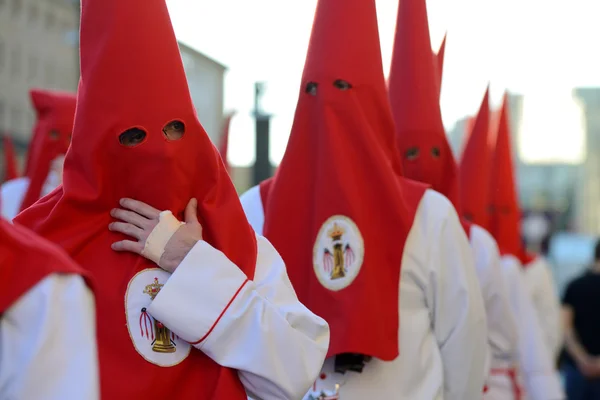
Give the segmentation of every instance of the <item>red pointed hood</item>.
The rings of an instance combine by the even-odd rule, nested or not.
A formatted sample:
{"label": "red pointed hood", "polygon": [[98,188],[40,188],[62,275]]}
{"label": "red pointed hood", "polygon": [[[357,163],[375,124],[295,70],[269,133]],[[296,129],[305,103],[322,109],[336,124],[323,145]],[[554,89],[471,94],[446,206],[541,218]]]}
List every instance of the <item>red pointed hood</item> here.
{"label": "red pointed hood", "polygon": [[439,84],[439,92],[441,92],[443,74],[444,60],[446,43],[447,37],[447,33],[444,37],[437,54],[436,53],[435,58],[437,63],[437,67],[439,79],[438,86]]}
{"label": "red pointed hood", "polygon": [[505,93],[498,123],[491,168],[490,191],[491,214],[490,221],[490,231],[496,239],[502,253],[514,255],[522,259],[524,255],[524,250],[522,242],[520,225],[521,219],[521,211],[518,203],[517,190],[514,172],[514,164],[511,140],[508,95]]}
{"label": "red pointed hood", "polygon": [[231,112],[225,116],[223,123],[223,127],[218,150],[228,172],[230,172],[230,167],[227,156],[228,156],[229,134],[231,121],[236,112]]}
{"label": "red pointed hood", "polygon": [[[219,366],[202,352],[193,351],[175,368],[162,368],[144,360],[134,351],[125,313],[118,311],[137,273],[158,266],[144,258],[132,253],[117,253],[110,246],[125,236],[108,230],[111,208],[118,207],[120,198],[130,197],[147,203],[160,210],[170,210],[181,219],[185,207],[191,198],[198,199],[198,216],[203,228],[203,239],[228,257],[249,279],[253,279],[257,256],[256,237],[247,221],[236,192],[218,153],[198,120],[190,95],[177,43],[164,0],[82,0],[80,34],[81,74],[72,142],[65,159],[63,185],[18,216],[15,221],[29,227],[63,247],[76,262],[92,274],[97,291],[98,342],[100,361],[101,391],[108,398],[149,398],[159,393],[200,398],[242,398],[244,394],[236,372]],[[180,140],[169,140],[164,131],[184,133]],[[128,312],[140,313],[139,308],[129,308]],[[139,380],[144,384],[122,384]],[[196,384],[184,385],[187,380]]]}
{"label": "red pointed hood", "polygon": [[300,300],[314,312],[328,321],[331,329],[329,356],[345,353],[360,353],[392,361],[398,354],[398,292],[404,240],[410,228],[416,207],[424,191],[423,187],[404,189],[408,185],[399,178],[399,159],[395,149],[394,126],[385,86],[374,0],[319,0],[310,41],[295,118],[286,152],[269,189],[269,198],[262,201],[265,208],[264,235],[270,239],[286,261],[288,273]]}
{"label": "red pointed hood", "polygon": [[489,230],[489,205],[490,197],[489,186],[492,158],[492,152],[489,134],[490,119],[489,104],[489,86],[482,100],[479,111],[470,131],[468,131],[468,138],[464,147],[460,164],[460,180],[462,213],[466,219]]}
{"label": "red pointed hood", "polygon": [[6,132],[3,136],[4,158],[4,166],[5,168],[4,181],[15,179],[19,176],[17,169],[18,168],[17,163],[16,155],[12,139]]}
{"label": "red pointed hood", "polygon": [[458,185],[457,166],[445,134],[439,103],[439,78],[436,59],[432,55],[425,0],[401,1],[399,6],[392,62],[388,85],[391,104],[396,126],[397,140],[402,160],[402,167],[405,177],[429,184],[447,197],[458,207]]}
{"label": "red pointed hood", "polygon": [[30,94],[31,102],[36,112],[37,118],[29,148],[25,168],[25,176],[29,178],[30,183],[21,205],[21,211],[30,206],[40,198],[43,187],[49,173],[52,161],[66,153],[70,143],[72,133],[76,102],[76,96],[70,93],[36,89],[31,89]]}

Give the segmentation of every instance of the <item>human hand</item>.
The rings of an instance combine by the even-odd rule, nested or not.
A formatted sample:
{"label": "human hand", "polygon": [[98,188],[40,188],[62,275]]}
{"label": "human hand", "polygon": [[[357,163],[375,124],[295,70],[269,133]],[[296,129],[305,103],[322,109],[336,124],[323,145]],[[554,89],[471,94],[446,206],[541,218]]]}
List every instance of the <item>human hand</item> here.
{"label": "human hand", "polygon": [[600,357],[594,357],[587,355],[585,356],[581,356],[576,360],[578,369],[585,377],[590,378],[595,378],[600,377]]}
{"label": "human hand", "polygon": [[[144,253],[146,241],[159,222],[160,211],[149,205],[133,199],[121,199],[120,204],[122,208],[111,209],[111,216],[121,221],[113,222],[108,226],[111,231],[119,232],[137,239],[137,241],[125,240],[113,243],[111,247],[116,251],[126,251],[135,253],[148,258]],[[202,239],[202,228],[197,217],[197,199],[191,199],[185,209],[185,224],[181,225],[169,239],[157,265],[172,274],[196,243]]]}

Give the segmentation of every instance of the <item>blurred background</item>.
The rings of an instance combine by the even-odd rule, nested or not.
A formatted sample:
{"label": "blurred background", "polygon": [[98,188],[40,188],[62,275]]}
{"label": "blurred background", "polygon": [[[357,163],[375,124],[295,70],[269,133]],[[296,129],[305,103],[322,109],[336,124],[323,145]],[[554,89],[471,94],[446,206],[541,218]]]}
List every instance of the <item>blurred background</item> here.
{"label": "blurred background", "polygon": [[[571,0],[567,3],[536,0],[428,0],[428,8],[433,50],[437,50],[447,32],[441,104],[445,125],[454,150],[459,154],[469,118],[476,113],[487,84],[491,83],[492,107],[498,108],[504,89],[510,92],[513,138],[525,237],[534,250],[544,235],[554,232],[550,253],[559,290],[592,261],[594,240],[600,232],[600,122],[600,56],[598,50],[600,3],[596,0]],[[283,155],[291,126],[316,0],[167,0],[178,39],[191,91],[200,119],[209,135],[226,156],[236,187],[241,192],[271,174]],[[79,2],[70,0],[0,0],[0,129],[12,138],[21,164],[27,148],[35,116],[29,102],[28,88],[36,87],[76,91],[79,76],[78,51]],[[381,41],[386,73],[390,62],[398,0],[377,0]],[[228,130],[230,136],[225,150],[222,134]]]}

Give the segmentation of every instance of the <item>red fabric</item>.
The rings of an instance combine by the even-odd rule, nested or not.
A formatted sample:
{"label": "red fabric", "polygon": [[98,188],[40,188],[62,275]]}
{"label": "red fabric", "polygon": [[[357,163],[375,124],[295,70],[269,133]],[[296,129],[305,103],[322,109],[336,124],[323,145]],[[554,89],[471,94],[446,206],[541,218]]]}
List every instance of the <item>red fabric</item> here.
{"label": "red fabric", "polygon": [[[328,356],[346,353],[359,353],[387,360],[398,357],[398,330],[399,326],[398,293],[403,247],[418,205],[426,188],[401,179],[398,155],[395,151],[393,121],[386,94],[374,0],[319,0],[317,7],[294,123],[286,152],[269,189],[261,184],[265,215],[264,234],[276,247],[286,262],[288,273],[300,300],[310,309],[329,323],[331,338]],[[316,278],[321,267],[313,263],[313,250],[317,259],[326,256],[325,249],[315,246],[320,229],[329,218],[340,214],[351,219],[360,230],[364,243],[364,258],[358,274],[349,286],[337,291],[330,290]],[[333,83],[340,78],[353,86],[343,91]],[[311,81],[318,85],[313,94],[305,90]]]}
{"label": "red fabric", "polygon": [[263,209],[268,209],[268,200],[271,188],[273,182],[273,178],[268,178],[260,183],[259,186],[259,190],[260,192]]}
{"label": "red fabric", "polygon": [[491,369],[490,372],[491,375],[507,375],[510,379],[513,391],[513,400],[521,400],[523,395],[521,387],[518,381],[518,376],[516,368],[510,368],[508,369]]}
{"label": "red fabric", "polygon": [[227,157],[228,153],[229,133],[231,121],[235,113],[231,112],[225,117],[223,125],[223,130],[220,139],[219,148],[219,152],[225,166],[229,173],[231,168]]}
{"label": "red fabric", "polygon": [[460,204],[459,199],[458,176],[457,166],[445,134],[439,103],[439,78],[436,59],[432,56],[425,0],[401,1],[399,6],[391,70],[388,83],[390,100],[395,120],[398,146],[402,158],[404,175],[408,178],[429,184],[437,191],[445,195],[454,205],[457,210]]}
{"label": "red fabric", "polygon": [[0,315],[10,308],[18,299],[50,274],[61,273],[82,274],[81,270],[59,249],[30,231],[20,226],[14,226],[0,217]]}
{"label": "red fabric", "polygon": [[[130,338],[123,309],[127,284],[138,271],[157,266],[143,257],[130,253],[117,253],[110,249],[111,244],[125,237],[108,230],[111,209],[119,206],[119,199],[129,197],[145,202],[161,210],[170,210],[180,218],[190,198],[198,198],[198,215],[203,228],[203,239],[220,250],[244,272],[249,279],[253,279],[257,253],[255,234],[246,219],[237,195],[219,155],[198,120],[191,100],[177,43],[164,0],[83,0],[81,18],[81,77],[72,143],[65,160],[63,185],[18,216],[16,222],[30,227],[62,247],[95,278],[98,294],[96,302],[102,397],[108,399],[119,398],[233,399],[247,399],[236,371],[219,366],[201,351],[193,350],[185,360],[170,368],[158,366],[147,361],[137,353]],[[133,126],[146,132],[145,140],[134,148],[120,145],[119,135]],[[175,120],[185,123],[185,134],[179,141],[168,141],[162,131],[164,125]]]}
{"label": "red fabric", "polygon": [[462,155],[459,172],[461,195],[461,206],[463,214],[466,218],[487,230],[490,230],[490,215],[489,211],[490,193],[489,179],[492,165],[492,150],[490,146],[489,127],[489,87],[485,93],[478,113],[468,137]]}
{"label": "red fabric", "polygon": [[66,153],[70,143],[73,126],[76,102],[75,94],[34,89],[29,92],[37,115],[37,121],[34,127],[25,167],[25,175],[30,181],[29,186],[21,205],[21,211],[30,206],[40,198],[42,189],[48,175],[52,161],[57,157]]}
{"label": "red fabric", "polygon": [[490,190],[491,202],[490,231],[498,243],[502,255],[512,255],[524,262],[524,247],[522,242],[520,225],[521,219],[521,212],[518,202],[511,142],[508,96],[505,94],[497,128],[491,169]]}
{"label": "red fabric", "polygon": [[441,92],[442,82],[443,72],[444,60],[446,43],[447,35],[445,35],[439,49],[437,54],[435,56],[435,60],[436,58],[439,80],[438,84],[439,86],[439,92]]}
{"label": "red fabric", "polygon": [[4,158],[5,164],[5,168],[4,181],[15,179],[19,176],[17,169],[17,161],[14,146],[12,139],[6,132],[3,136]]}

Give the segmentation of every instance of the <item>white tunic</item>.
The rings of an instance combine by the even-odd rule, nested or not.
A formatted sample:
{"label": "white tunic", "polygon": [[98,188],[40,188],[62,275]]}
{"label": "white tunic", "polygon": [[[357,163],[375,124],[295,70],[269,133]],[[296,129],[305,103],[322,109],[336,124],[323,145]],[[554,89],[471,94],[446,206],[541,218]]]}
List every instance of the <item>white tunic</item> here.
{"label": "white tunic", "polygon": [[[0,215],[10,222],[20,211],[21,205],[29,186],[30,181],[28,177],[21,177],[6,182],[0,186]],[[42,197],[48,194],[56,188],[61,182],[60,175],[51,170],[46,181],[42,189],[40,197]]]}
{"label": "white tunic", "polygon": [[[400,315],[399,347],[401,354],[395,361],[385,362],[375,359],[371,360],[361,374],[350,372],[345,376],[333,372],[333,359],[326,360],[320,378],[313,384],[316,391],[332,391],[336,383],[341,383],[340,393],[343,400],[357,400],[380,398],[414,400],[444,399],[449,400],[481,399],[483,390],[487,349],[487,336],[486,321],[482,297],[478,284],[471,250],[464,231],[450,202],[436,191],[428,190],[421,201],[412,227],[406,241],[402,261],[399,303]],[[254,187],[240,197],[249,220],[257,232],[261,232],[264,218],[259,188]]]}
{"label": "white tunic", "polygon": [[[484,301],[487,316],[488,340],[491,355],[490,366],[491,370],[505,369],[507,365],[512,365],[516,363],[518,338],[516,322],[511,307],[508,288],[503,274],[498,247],[492,235],[478,225],[472,225],[470,235],[471,246],[474,253],[476,270]],[[508,396],[500,394],[505,392],[503,385],[497,385],[499,380],[495,375],[487,379],[488,392],[485,399],[511,399],[512,391],[508,392]]]}
{"label": "white tunic", "polygon": [[561,320],[561,307],[559,298],[555,288],[554,281],[550,267],[547,260],[543,256],[538,256],[531,264],[524,269],[524,273],[525,281],[527,285],[540,321],[544,335],[545,341],[553,360],[556,361],[562,348],[563,342]]}
{"label": "white tunic", "polygon": [[565,400],[565,395],[544,340],[544,336],[535,311],[532,301],[525,283],[524,276],[519,260],[512,256],[503,256],[502,261],[503,268],[509,287],[511,303],[516,319],[519,332],[519,360],[520,374],[524,384],[528,400]]}
{"label": "white tunic", "polygon": [[15,400],[94,400],[99,398],[98,367],[95,326],[95,312],[93,296],[80,276],[52,274],[41,281],[25,294],[4,313],[0,320],[0,398]]}

